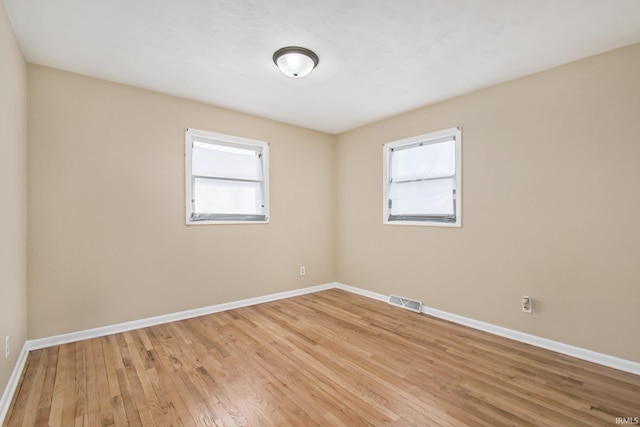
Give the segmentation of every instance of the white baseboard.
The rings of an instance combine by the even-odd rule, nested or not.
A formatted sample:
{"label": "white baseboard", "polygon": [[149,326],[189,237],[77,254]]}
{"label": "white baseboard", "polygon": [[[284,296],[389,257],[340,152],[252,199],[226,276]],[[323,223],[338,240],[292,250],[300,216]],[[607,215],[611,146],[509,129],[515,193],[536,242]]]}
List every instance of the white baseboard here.
{"label": "white baseboard", "polygon": [[[573,357],[634,374],[640,376],[640,363],[589,350],[506,328],[428,307],[423,305],[421,312],[435,317],[455,323],[528,344],[553,351]],[[388,296],[342,284],[337,282],[335,287],[340,289],[385,302],[388,300]]]}
{"label": "white baseboard", "polygon": [[321,285],[257,297],[190,310],[133,321],[64,334],[38,339],[28,341],[30,351],[49,347],[128,331],[191,318],[228,310],[234,309],[311,293],[317,292],[335,287],[335,282]]}
{"label": "white baseboard", "polygon": [[[29,351],[48,347],[127,331],[233,309],[306,294],[333,288],[337,288],[373,299],[386,302],[389,296],[340,283],[335,282],[316,286],[258,297],[180,312],[108,326],[28,341],[26,345]],[[449,321],[483,331],[574,357],[634,374],[640,375],[640,363],[627,360],[536,336],[428,307],[423,306],[421,312]]]}
{"label": "white baseboard", "polygon": [[[24,345],[9,382],[0,401],[0,426],[8,410],[25,366],[29,351],[53,346],[132,330],[238,308],[321,291],[334,288],[340,289],[383,302],[388,300],[389,296],[340,283],[335,282],[321,285],[247,299],[128,322],[28,341]],[[486,332],[543,348],[580,359],[634,374],[640,375],[640,363],[627,360],[581,348],[543,338],[435,309],[423,306],[422,312],[429,315]]]}
{"label": "white baseboard", "polygon": [[0,426],[3,425],[6,416],[10,407],[14,395],[20,382],[20,380],[26,364],[29,351],[28,343],[25,342],[13,370],[8,383],[0,400]]}
{"label": "white baseboard", "polygon": [[422,312],[439,318],[514,340],[591,362],[606,366],[638,375],[640,375],[640,363],[635,362],[559,342],[529,334],[472,319],[423,306]]}
{"label": "white baseboard", "polygon": [[356,294],[380,301],[387,302],[389,297],[389,296],[374,292],[355,287],[347,285],[340,283],[335,283],[334,287],[340,289]]}

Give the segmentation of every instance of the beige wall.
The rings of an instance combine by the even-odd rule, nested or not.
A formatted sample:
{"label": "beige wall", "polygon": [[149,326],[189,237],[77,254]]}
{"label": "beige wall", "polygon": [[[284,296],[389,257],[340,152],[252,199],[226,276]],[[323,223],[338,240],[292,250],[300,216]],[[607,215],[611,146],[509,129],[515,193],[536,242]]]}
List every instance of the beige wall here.
{"label": "beige wall", "polygon": [[[39,66],[29,65],[28,78],[30,208],[29,213],[29,337],[33,339],[321,284],[333,281],[333,164],[335,140],[333,136],[177,98]],[[189,127],[270,142],[270,224],[185,226],[184,198],[184,130]],[[298,267],[306,265],[306,277],[299,276]]]}
{"label": "beige wall", "polygon": [[[523,78],[366,126],[339,136],[336,157],[336,277],[339,282],[386,294],[394,293],[423,301],[427,306],[588,349],[640,362],[640,225],[638,221],[640,169],[640,45],[635,45]],[[448,228],[382,225],[382,143],[455,126],[463,126],[463,228]],[[524,293],[534,298],[534,315],[520,312],[519,301]]]}
{"label": "beige wall", "polygon": [[[27,114],[26,107],[26,65],[18,46],[4,8],[4,3],[0,0],[0,397],[4,391],[26,338],[26,291],[27,284],[26,271],[26,214],[27,205],[26,160]],[[4,358],[5,336],[10,336],[11,353],[8,359]]]}

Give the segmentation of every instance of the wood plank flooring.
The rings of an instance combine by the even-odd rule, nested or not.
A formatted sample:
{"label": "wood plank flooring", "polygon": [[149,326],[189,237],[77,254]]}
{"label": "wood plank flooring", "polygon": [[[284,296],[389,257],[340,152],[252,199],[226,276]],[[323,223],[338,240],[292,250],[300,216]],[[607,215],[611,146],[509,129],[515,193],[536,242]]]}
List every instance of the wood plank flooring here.
{"label": "wood plank flooring", "polygon": [[365,426],[616,426],[616,417],[640,417],[640,377],[579,360],[408,311],[339,290],[326,291],[31,352],[20,387],[5,421],[5,426]]}

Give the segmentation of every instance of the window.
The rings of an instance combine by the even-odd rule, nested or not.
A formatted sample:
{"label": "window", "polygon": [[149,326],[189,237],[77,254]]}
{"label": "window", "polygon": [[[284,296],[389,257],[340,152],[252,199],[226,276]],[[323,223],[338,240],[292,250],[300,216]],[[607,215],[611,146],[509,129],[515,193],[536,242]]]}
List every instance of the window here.
{"label": "window", "polygon": [[248,223],[265,223],[269,221],[268,196],[268,143],[192,129],[187,129],[185,141],[186,175],[186,204],[187,224]]}
{"label": "window", "polygon": [[446,226],[461,227],[461,131],[458,127],[389,143],[383,145],[384,169],[384,224],[392,224]]}

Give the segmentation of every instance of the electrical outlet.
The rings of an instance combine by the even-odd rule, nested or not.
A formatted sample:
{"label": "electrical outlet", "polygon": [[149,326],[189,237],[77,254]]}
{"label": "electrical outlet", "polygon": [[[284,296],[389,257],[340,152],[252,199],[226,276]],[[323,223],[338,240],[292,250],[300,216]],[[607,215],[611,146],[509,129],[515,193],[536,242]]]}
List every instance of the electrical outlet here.
{"label": "electrical outlet", "polygon": [[5,341],[5,358],[6,360],[9,356],[10,352],[10,337],[8,336],[6,336]]}
{"label": "electrical outlet", "polygon": [[306,274],[306,270],[304,266],[301,266],[299,270],[299,272],[300,276],[304,276]]}
{"label": "electrical outlet", "polygon": [[523,312],[531,314],[532,312],[532,307],[533,303],[532,299],[528,296],[523,296],[521,299],[521,307]]}

